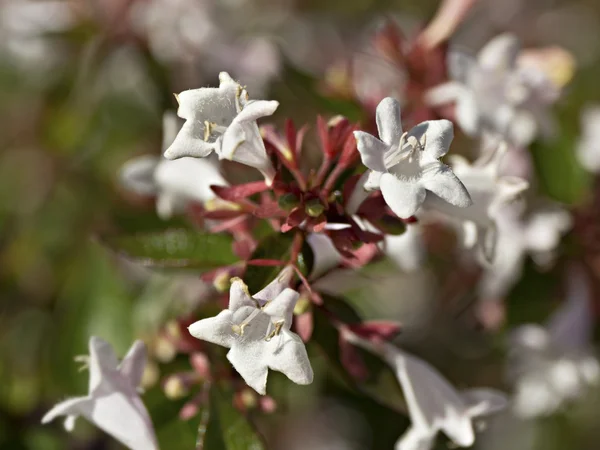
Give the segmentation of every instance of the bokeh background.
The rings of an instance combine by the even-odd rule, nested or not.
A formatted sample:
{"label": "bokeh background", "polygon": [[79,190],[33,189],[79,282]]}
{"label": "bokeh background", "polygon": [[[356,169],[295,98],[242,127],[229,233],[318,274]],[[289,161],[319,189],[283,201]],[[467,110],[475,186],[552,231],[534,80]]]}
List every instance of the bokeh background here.
{"label": "bokeh background", "polygon": [[[104,336],[121,355],[137,336],[151,344],[156,379],[188,363],[174,358],[162,325],[192,305],[201,288],[193,276],[177,284],[169,274],[152,274],[119,258],[102,244],[101,235],[165,227],[155,215],[153,201],[128,194],[119,184],[118,173],[123,163],[135,155],[160,153],[162,112],[177,108],[172,92],[216,84],[219,71],[225,70],[248,87],[253,97],[280,100],[275,122],[291,117],[296,123],[313,122],[316,114],[343,115],[358,121],[366,115],[347,89],[369,89],[349,84],[343,67],[356,57],[387,74],[392,83],[402,83],[402,75],[368,50],[369,36],[385,20],[395,20],[408,35],[424,26],[439,6],[436,0],[65,0],[0,0],[0,448],[9,450],[116,449],[118,445],[81,421],[72,436],[57,426],[40,426],[41,415],[60,398],[86,392],[87,375],[79,372],[73,356],[85,353],[89,335]],[[556,138],[535,144],[532,150],[543,193],[576,209],[588,203],[595,181],[578,166],[573,153],[582,106],[600,101],[600,3],[594,0],[478,0],[452,39],[452,44],[474,51],[503,30],[515,32],[526,46],[560,45],[573,54],[577,68],[556,109],[560,129]],[[398,292],[425,305],[444,304],[428,327],[407,321],[409,336],[429,336],[414,346],[452,380],[465,385],[486,384],[504,388],[501,344],[478,333],[467,311],[473,295],[447,284],[437,288],[430,268],[409,276],[391,272],[390,266],[378,266],[360,274],[367,280],[377,279],[377,290],[351,286],[349,294],[360,311],[372,318],[403,314]],[[306,434],[339,433],[361,448],[389,448],[408,422],[405,418],[333,388],[313,394],[316,411],[289,406],[288,411],[297,411],[284,448],[311,448]],[[530,424],[520,434],[536,433],[537,444],[530,448],[498,438],[479,441],[481,448],[597,449],[600,436],[600,403],[592,392],[577,411]],[[559,298],[560,268],[543,273],[528,263],[523,277],[508,298],[509,324],[543,320]],[[145,395],[162,444],[170,450],[193,448],[198,420],[179,421],[180,400],[167,400],[158,380]],[[285,391],[289,405],[307,403],[306,394],[291,388]]]}

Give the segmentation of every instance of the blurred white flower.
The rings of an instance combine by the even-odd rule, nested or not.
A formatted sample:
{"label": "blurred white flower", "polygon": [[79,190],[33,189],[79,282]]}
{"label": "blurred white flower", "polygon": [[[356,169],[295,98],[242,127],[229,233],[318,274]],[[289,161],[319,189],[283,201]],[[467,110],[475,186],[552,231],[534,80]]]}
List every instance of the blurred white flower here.
{"label": "blurred white flower", "polygon": [[417,224],[408,224],[404,233],[400,235],[385,235],[383,248],[386,255],[402,270],[406,272],[410,272],[418,269],[422,267],[426,258],[426,252],[425,245],[423,241],[422,230],[421,226]]}
{"label": "blurred white flower", "polygon": [[495,413],[503,409],[507,403],[506,397],[503,393],[489,389],[471,389],[461,392],[457,391],[437,370],[427,363],[392,346],[388,346],[386,352],[387,359],[394,369],[403,390],[412,424],[396,444],[396,450],[428,450],[433,448],[436,434],[442,430],[457,446],[466,447],[473,445],[475,438],[472,421],[475,418]]}
{"label": "blurred white flower", "polygon": [[[122,167],[120,177],[125,187],[139,195],[157,196],[157,213],[161,218],[166,219],[184,210],[188,203],[192,201],[203,203],[216,197],[210,188],[211,185],[226,186],[228,184],[221,175],[217,163],[208,158],[201,159],[191,158],[183,158],[173,161],[160,157],[145,155],[129,161]],[[172,114],[166,113],[163,119],[163,151],[168,147],[175,137],[177,130],[177,118]]]}
{"label": "blurred white flower", "polygon": [[429,105],[439,105],[456,101],[456,120],[463,130],[469,135],[478,135],[486,131],[499,135],[518,147],[524,147],[531,143],[540,132],[548,134],[553,128],[553,120],[547,108],[557,100],[561,90],[544,72],[533,65],[519,63],[520,44],[517,38],[510,34],[502,34],[491,40],[478,54],[475,58],[460,52],[454,51],[449,54],[448,67],[453,81],[441,85],[430,90],[426,97]]}
{"label": "blurred white flower", "polygon": [[590,352],[593,323],[593,315],[591,309],[591,286],[583,270],[579,267],[572,267],[568,272],[566,300],[550,319],[545,327],[531,324],[520,326],[511,335],[511,350],[509,362],[509,376],[515,384],[514,411],[519,417],[528,418],[550,415],[555,412],[567,402],[582,397],[590,385],[597,385],[600,380],[600,363]]}
{"label": "blurred white flower", "polygon": [[501,147],[493,153],[479,159],[473,164],[469,164],[467,160],[458,156],[453,156],[451,162],[454,171],[464,184],[472,199],[472,205],[466,208],[458,208],[445,202],[434,196],[428,196],[424,206],[429,212],[440,213],[452,221],[458,221],[462,227],[464,245],[468,248],[476,246],[480,249],[487,260],[492,260],[497,244],[497,222],[504,206],[510,204],[516,200],[520,194],[528,188],[528,183],[520,178],[505,176],[498,176],[498,169],[501,159],[504,154],[504,148]]}
{"label": "blurred white flower", "polygon": [[389,97],[381,101],[377,108],[377,123],[380,140],[369,134],[361,131],[354,132],[363,163],[371,170],[365,185],[366,190],[380,189],[388,206],[401,218],[407,218],[415,214],[424,201],[429,191],[450,204],[465,208],[471,204],[471,200],[466,189],[450,168],[438,160],[447,153],[453,137],[452,123],[446,120],[429,121],[419,124],[406,133],[402,132],[399,102]]}
{"label": "blurred white flower", "polygon": [[65,427],[68,431],[72,431],[77,417],[82,416],[132,450],[146,450],[159,449],[150,417],[137,391],[146,365],[146,347],[140,340],[134,343],[120,364],[110,345],[99,337],[91,337],[89,343],[89,356],[88,365],[90,377],[89,384],[89,392],[87,396],[68,399],[54,406],[42,419],[42,423],[47,423],[59,416],[66,416]]}
{"label": "blurred white flower", "polygon": [[594,173],[600,173],[600,106],[592,106],[584,110],[581,116],[581,135],[577,144],[576,150],[576,154],[580,164],[588,171]]}
{"label": "blurred white flower", "polygon": [[517,208],[512,205],[505,206],[496,217],[497,233],[497,242],[495,255],[490,264],[484,265],[484,271],[479,284],[479,291],[483,299],[497,300],[504,297],[520,278],[527,254],[531,256],[536,263],[543,266],[552,262],[561,238],[571,227],[572,219],[568,211],[551,202],[547,201],[532,207],[530,211],[523,212],[521,208]]}
{"label": "blurred white flower", "polygon": [[227,358],[249,386],[262,395],[266,394],[266,385],[269,368],[283,373],[296,384],[311,384],[313,379],[313,372],[303,343],[299,336],[290,331],[293,317],[293,310],[299,295],[296,291],[288,288],[294,269],[288,266],[272,283],[251,297],[246,286],[241,279],[234,279],[230,288],[229,307],[214,317],[200,320],[189,326],[189,333],[197,338],[230,348]]}
{"label": "blurred white flower", "polygon": [[320,233],[309,233],[306,239],[313,252],[313,257],[314,261],[312,270],[310,274],[310,279],[315,279],[319,277],[339,265],[342,259],[340,254],[329,237],[327,235]]}
{"label": "blurred white flower", "polygon": [[202,88],[184,91],[177,96],[179,104],[178,115],[186,121],[171,145],[165,152],[166,159],[175,159],[187,156],[201,158],[208,156],[214,151],[221,159],[232,160],[258,169],[263,175],[267,183],[271,184],[275,175],[275,171],[268,156],[256,122],[261,117],[272,115],[279,105],[277,101],[249,100],[246,91],[225,72],[220,72],[220,88]]}

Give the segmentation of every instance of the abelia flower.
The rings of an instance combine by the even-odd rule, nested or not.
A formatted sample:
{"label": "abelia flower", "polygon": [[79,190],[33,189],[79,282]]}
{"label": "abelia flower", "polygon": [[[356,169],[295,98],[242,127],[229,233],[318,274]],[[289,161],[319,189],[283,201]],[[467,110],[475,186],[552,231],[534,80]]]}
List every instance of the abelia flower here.
{"label": "abelia flower", "polygon": [[402,388],[412,424],[396,443],[395,450],[428,450],[433,449],[437,432],[442,431],[459,447],[471,447],[475,441],[475,434],[472,421],[476,418],[492,414],[506,408],[507,402],[506,395],[496,390],[484,388],[470,389],[460,392],[455,389],[436,369],[426,362],[388,343],[382,343],[375,345],[352,332],[344,329],[344,337],[347,341],[379,354],[393,369]]}
{"label": "abelia flower", "polygon": [[484,271],[479,284],[480,295],[485,299],[498,299],[504,297],[519,279],[528,254],[538,265],[547,265],[554,260],[554,254],[560,242],[561,238],[570,228],[572,224],[572,218],[568,211],[551,202],[545,201],[531,207],[529,211],[524,212],[512,205],[505,205],[499,212],[496,219],[497,244],[494,259],[488,264],[484,266]]}
{"label": "abelia flower", "polygon": [[407,218],[415,214],[430,193],[445,201],[462,209],[472,204],[468,192],[449,167],[443,164],[439,159],[448,152],[453,136],[453,124],[446,120],[427,121],[416,126],[408,132],[403,133],[400,118],[400,105],[395,99],[388,97],[381,101],[376,110],[378,132],[381,140],[367,133],[360,131],[354,132],[363,163],[370,171],[364,188],[368,190],[380,189],[387,204],[400,218]]}
{"label": "abelia flower", "polygon": [[600,364],[591,352],[591,339],[593,331],[593,315],[591,307],[591,285],[581,267],[573,267],[568,271],[567,292],[566,301],[553,315],[545,326],[529,324],[518,327],[511,335],[511,347],[509,363],[509,375],[515,385],[514,411],[518,417],[529,418],[551,415],[567,403],[581,397],[589,387],[597,385],[600,380]]}
{"label": "abelia flower", "polygon": [[89,392],[87,396],[71,398],[56,405],[42,418],[42,423],[47,423],[59,416],[66,416],[65,427],[68,431],[72,431],[77,417],[82,416],[132,450],[157,450],[158,446],[150,417],[137,391],[146,365],[146,348],[142,341],[136,341],[120,363],[108,343],[97,337],[91,337],[89,343],[90,354],[88,364],[90,377],[89,384]]}
{"label": "abelia flower", "polygon": [[456,120],[465,133],[472,135],[479,135],[486,131],[499,135],[518,147],[525,147],[541,132],[549,133],[554,123],[547,108],[556,101],[560,93],[559,87],[541,70],[533,65],[520,63],[520,44],[517,38],[510,34],[502,34],[491,40],[478,54],[476,58],[457,51],[449,53],[448,69],[453,80],[432,89],[427,93],[426,100],[432,106],[440,105],[452,102],[456,103]]}
{"label": "abelia flower", "polygon": [[253,296],[249,294],[247,286],[238,278],[233,279],[230,290],[229,307],[214,317],[200,320],[190,326],[189,331],[194,337],[229,348],[227,358],[249,386],[263,396],[266,392],[266,383],[269,369],[284,373],[293,382],[304,385],[312,383],[313,373],[304,345],[299,336],[290,331],[295,303],[300,295],[288,287],[293,274],[293,267],[288,267],[269,285]]}
{"label": "abelia flower", "polygon": [[525,180],[515,177],[498,175],[499,164],[506,148],[502,147],[492,154],[480,159],[473,164],[469,164],[467,160],[461,157],[454,156],[451,162],[453,170],[460,178],[471,195],[472,205],[466,208],[458,208],[445,202],[434,196],[428,196],[424,206],[426,210],[442,214],[452,221],[457,221],[462,225],[464,245],[468,248],[478,245],[487,260],[492,260],[497,244],[497,222],[502,210],[503,206],[513,203],[529,186]]}
{"label": "abelia flower", "polygon": [[186,121],[171,145],[165,152],[166,159],[175,159],[188,156],[202,158],[214,152],[222,159],[226,159],[254,167],[260,171],[269,185],[273,182],[275,171],[268,156],[256,121],[262,117],[272,115],[279,105],[278,101],[249,100],[247,92],[225,72],[220,72],[220,88],[202,88],[184,91],[177,95],[179,106],[177,114]]}
{"label": "abelia flower", "polygon": [[[185,157],[174,161],[161,157],[146,155],[129,160],[121,169],[121,180],[126,188],[140,195],[156,196],[156,206],[158,215],[165,220],[176,214],[183,211],[189,202],[204,203],[215,198],[215,193],[211,190],[210,185],[227,186],[227,182],[220,173],[217,163],[209,158],[199,159]],[[163,150],[167,148],[175,138],[177,131],[177,118],[172,114],[166,113],[163,119]]]}
{"label": "abelia flower", "polygon": [[581,116],[581,135],[578,141],[576,149],[576,155],[581,165],[588,171],[592,173],[600,173],[600,105],[586,108]]}

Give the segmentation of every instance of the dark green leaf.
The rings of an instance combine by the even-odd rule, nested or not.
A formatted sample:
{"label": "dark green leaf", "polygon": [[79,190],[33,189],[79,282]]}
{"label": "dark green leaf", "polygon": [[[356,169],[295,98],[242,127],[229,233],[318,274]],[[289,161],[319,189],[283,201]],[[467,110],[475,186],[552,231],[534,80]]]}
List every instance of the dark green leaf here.
{"label": "dark green leaf", "polygon": [[232,264],[238,261],[232,250],[232,238],[225,234],[211,234],[200,231],[175,229],[161,232],[141,233],[130,235],[104,238],[103,241],[112,249],[145,266],[164,268],[190,268],[207,270]]}
{"label": "dark green leaf", "polygon": [[197,447],[207,450],[263,450],[266,448],[261,438],[244,415],[233,406],[233,393],[230,389],[214,384],[211,389],[210,394],[210,416],[204,436],[203,447]]}

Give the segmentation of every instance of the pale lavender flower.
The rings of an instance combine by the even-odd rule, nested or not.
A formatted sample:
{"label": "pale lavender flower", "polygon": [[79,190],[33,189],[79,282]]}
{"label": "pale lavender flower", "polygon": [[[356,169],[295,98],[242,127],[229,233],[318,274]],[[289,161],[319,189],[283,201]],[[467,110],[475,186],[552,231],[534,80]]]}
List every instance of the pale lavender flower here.
{"label": "pale lavender flower", "polygon": [[108,343],[97,337],[91,337],[89,343],[89,356],[88,365],[90,378],[89,383],[89,392],[87,396],[71,398],[56,405],[42,418],[42,423],[47,423],[59,416],[66,416],[65,427],[68,431],[72,431],[77,417],[82,416],[132,450],[157,450],[158,446],[150,417],[137,391],[146,365],[146,348],[142,341],[136,341],[120,363]]}

